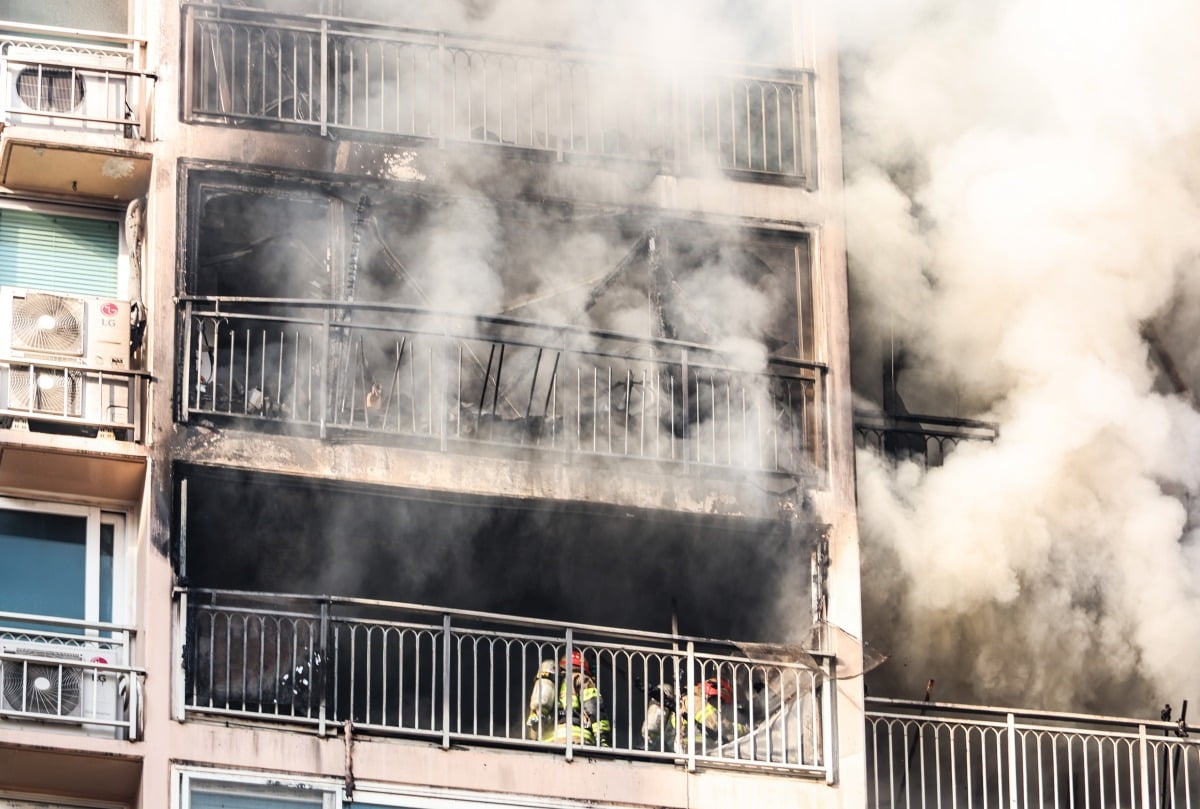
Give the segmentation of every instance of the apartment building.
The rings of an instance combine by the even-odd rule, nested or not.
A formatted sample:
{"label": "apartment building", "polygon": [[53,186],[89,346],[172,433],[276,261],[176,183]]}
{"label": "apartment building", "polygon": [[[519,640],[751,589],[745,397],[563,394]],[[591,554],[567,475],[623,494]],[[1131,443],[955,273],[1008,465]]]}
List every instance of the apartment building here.
{"label": "apartment building", "polygon": [[[0,806],[293,807],[863,805],[866,793],[844,251],[836,201],[840,178],[836,64],[827,8],[781,0],[753,20],[733,14],[664,26],[645,12],[498,3],[395,4],[326,0],[153,3],[10,3],[0,60],[5,77],[1,213],[0,550]],[[531,716],[531,690],[550,688],[547,713]],[[571,673],[583,668],[594,683],[602,710]]]}
{"label": "apartment building", "polygon": [[1161,807],[1199,804],[1200,760],[1183,710],[1158,722],[937,703],[936,695],[864,695],[862,672],[879,659],[862,649],[853,446],[933,465],[965,441],[996,439],[996,425],[906,411],[885,373],[878,414],[853,413],[840,185],[838,77],[829,7],[797,0],[756,3],[757,14],[697,6],[670,25],[635,3],[595,9],[516,3],[387,4],[362,0],[237,0],[171,3],[65,0],[4,6],[0,211],[0,807],[611,807],[1097,805]]}

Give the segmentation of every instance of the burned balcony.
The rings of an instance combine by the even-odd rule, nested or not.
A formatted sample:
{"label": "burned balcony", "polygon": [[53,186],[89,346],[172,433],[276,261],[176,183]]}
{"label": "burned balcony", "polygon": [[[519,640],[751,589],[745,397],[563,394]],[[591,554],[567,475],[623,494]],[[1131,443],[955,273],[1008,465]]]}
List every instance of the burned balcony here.
{"label": "burned balcony", "polygon": [[[829,661],[797,647],[731,642],[368,600],[279,596],[191,588],[177,593],[186,625],[184,714],[193,717],[241,718],[297,726],[324,735],[349,727],[356,734],[406,737],[440,742],[447,749],[456,744],[501,745],[564,755],[610,756],[683,763],[690,769],[713,765],[823,777],[828,766]],[[594,680],[602,702],[590,705],[586,693],[578,708],[566,700],[563,711],[537,709],[543,689],[550,704],[568,681],[569,660]],[[702,724],[687,717],[699,715],[706,682],[721,685],[722,720]]]}
{"label": "burned balcony", "polygon": [[1159,721],[1071,714],[1024,711],[900,700],[869,699],[866,718],[868,807],[941,806],[951,808],[977,806],[1061,807],[1066,806],[1118,806],[1136,809],[1200,806],[1200,748],[1183,718],[1171,723],[1168,709]]}
{"label": "burned balcony", "polygon": [[927,467],[940,466],[951,451],[964,442],[978,441],[993,442],[998,436],[998,427],[995,423],[970,419],[912,414],[901,415],[863,412],[855,412],[855,441],[858,448],[871,450],[896,460],[911,460]]}
{"label": "burned balcony", "polygon": [[646,64],[630,64],[569,48],[515,43],[314,15],[294,16],[211,3],[184,3],[184,116],[190,121],[317,133],[340,138],[387,138],[421,142],[490,144],[558,160],[592,159],[645,161],[673,174],[711,167],[759,178],[806,184],[813,183],[813,77],[810,71],[676,66],[667,74]]}
{"label": "burned balcony", "polygon": [[[185,679],[181,718],[251,719],[332,735],[350,721],[353,733],[556,752],[776,769],[816,776],[828,766],[830,660],[807,644],[818,526],[782,521],[403,489],[181,464],[175,470],[180,517],[178,589]],[[530,719],[530,692],[537,686],[555,694],[563,681],[558,661],[571,660],[578,651],[599,689],[611,731],[598,726],[588,739],[554,735],[571,722],[554,711]],[[702,732],[682,721],[696,684],[719,678],[730,687],[722,701],[731,721]],[[664,720],[662,733],[645,727],[647,712]]]}
{"label": "burned balcony", "polygon": [[743,227],[588,207],[413,194],[409,191],[280,178],[264,189],[255,175],[188,168],[188,256],[180,302],[178,414],[183,421],[219,421],[243,429],[269,429],[349,441],[417,444],[428,450],[479,453],[486,445],[523,450],[542,459],[626,458],[684,467],[806,475],[820,470],[824,451],[820,406],[825,369],[815,358],[812,266],[808,233]]}
{"label": "burned balcony", "polygon": [[776,357],[761,368],[739,368],[735,360],[703,346],[668,340],[639,340],[615,334],[542,325],[510,319],[443,315],[396,306],[196,300],[183,303],[185,354],[183,358],[179,406],[183,420],[225,418],[241,426],[272,425],[324,437],[337,434],[365,442],[407,438],[433,450],[467,452],[487,444],[529,450],[551,459],[581,456],[624,458],[688,467],[729,469],[807,476],[816,471],[821,442],[817,409],[823,377],[821,365]]}

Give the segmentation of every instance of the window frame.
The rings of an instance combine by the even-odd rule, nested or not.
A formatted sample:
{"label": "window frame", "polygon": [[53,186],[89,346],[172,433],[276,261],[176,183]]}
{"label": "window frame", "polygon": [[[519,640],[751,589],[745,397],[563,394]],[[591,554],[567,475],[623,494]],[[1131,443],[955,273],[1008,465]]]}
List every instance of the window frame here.
{"label": "window frame", "polygon": [[291,777],[277,777],[234,771],[176,767],[172,783],[171,806],[177,809],[192,809],[192,790],[194,786],[212,787],[217,791],[229,794],[256,797],[271,797],[271,791],[281,788],[293,793],[317,795],[321,796],[320,809],[342,809],[345,799],[343,787],[339,783],[328,780]]}
{"label": "window frame", "polygon": [[[0,510],[82,517],[86,519],[84,542],[85,559],[84,582],[84,615],[82,620],[88,623],[102,623],[119,624],[124,623],[129,605],[127,596],[128,535],[129,515],[123,511],[99,506],[4,496],[0,496]],[[104,524],[113,528],[112,580],[110,584],[110,615],[108,621],[101,621],[100,613],[103,594],[101,590],[101,528]],[[68,616],[43,616],[57,618]]]}
{"label": "window frame", "polygon": [[271,773],[175,765],[172,772],[170,806],[174,809],[192,809],[191,792],[194,786],[211,787],[216,791],[251,797],[271,797],[281,789],[294,794],[320,796],[320,809],[455,809],[577,809],[584,804],[577,801],[519,794],[466,792],[450,788],[374,785],[355,789],[352,796],[347,796],[342,779],[275,775]]}
{"label": "window frame", "polygon": [[[57,216],[113,222],[117,223],[117,237],[116,293],[113,297],[120,300],[130,300],[133,293],[131,289],[131,264],[125,224],[128,207],[105,207],[53,202],[17,197],[0,199],[0,211],[9,210],[52,216]],[[83,295],[88,293],[76,293]]]}

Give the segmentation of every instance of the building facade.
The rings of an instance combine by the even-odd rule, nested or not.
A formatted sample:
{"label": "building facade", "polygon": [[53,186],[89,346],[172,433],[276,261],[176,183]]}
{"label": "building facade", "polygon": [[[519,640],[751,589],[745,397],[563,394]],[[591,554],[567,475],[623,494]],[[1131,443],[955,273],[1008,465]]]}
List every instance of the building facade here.
{"label": "building facade", "polygon": [[844,251],[837,201],[840,179],[836,61],[827,11],[801,2],[772,2],[766,20],[712,19],[672,41],[668,29],[595,11],[463,3],[440,10],[344,0],[165,3],[115,1],[52,9],[16,2],[5,21],[0,243],[3,337],[0,527],[0,806],[604,806],[863,805],[866,792]]}

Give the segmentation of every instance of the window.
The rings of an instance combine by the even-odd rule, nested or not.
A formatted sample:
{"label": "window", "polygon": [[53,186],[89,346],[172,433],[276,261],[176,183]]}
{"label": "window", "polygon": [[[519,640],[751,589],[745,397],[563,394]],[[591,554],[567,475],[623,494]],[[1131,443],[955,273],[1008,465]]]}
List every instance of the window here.
{"label": "window", "polygon": [[52,4],[41,0],[10,0],[3,5],[4,19],[23,23],[58,26],[68,25],[73,29],[78,29],[116,33],[125,33],[128,25],[128,0],[56,0]]}
{"label": "window", "polygon": [[269,781],[231,774],[219,776],[207,773],[184,771],[181,775],[181,809],[337,809],[341,808],[340,792],[334,787],[327,784],[273,779]]}
{"label": "window", "polygon": [[108,297],[117,296],[119,289],[119,224],[115,217],[100,218],[70,215],[44,210],[0,208],[0,285]]}
{"label": "window", "polygon": [[123,613],[123,584],[122,567],[118,562],[122,555],[124,516],[93,507],[43,503],[0,498],[0,612],[11,612],[97,622],[119,621]]}

